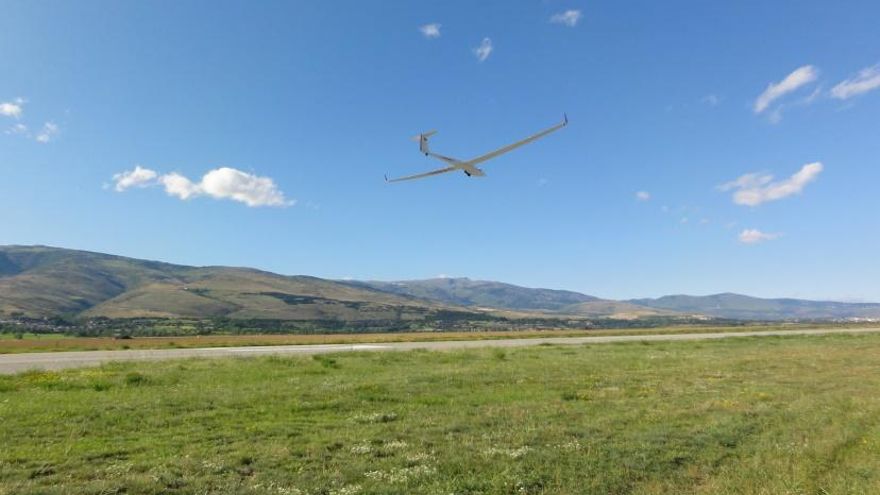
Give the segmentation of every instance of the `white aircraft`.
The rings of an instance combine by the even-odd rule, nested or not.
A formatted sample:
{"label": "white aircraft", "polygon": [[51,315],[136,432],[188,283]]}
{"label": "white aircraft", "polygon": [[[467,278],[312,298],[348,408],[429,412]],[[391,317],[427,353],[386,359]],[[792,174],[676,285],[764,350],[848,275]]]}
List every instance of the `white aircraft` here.
{"label": "white aircraft", "polygon": [[420,151],[427,156],[434,157],[450,165],[447,167],[420,174],[391,179],[385,176],[386,182],[397,182],[418,179],[450,172],[461,170],[469,177],[474,176],[481,177],[486,175],[482,169],[476,167],[476,165],[508,152],[523,145],[527,144],[564,127],[569,123],[565,114],[562,122],[529,137],[486,154],[470,160],[463,161],[431,152],[428,145],[428,138],[438,131],[433,130],[411,138],[419,143]]}

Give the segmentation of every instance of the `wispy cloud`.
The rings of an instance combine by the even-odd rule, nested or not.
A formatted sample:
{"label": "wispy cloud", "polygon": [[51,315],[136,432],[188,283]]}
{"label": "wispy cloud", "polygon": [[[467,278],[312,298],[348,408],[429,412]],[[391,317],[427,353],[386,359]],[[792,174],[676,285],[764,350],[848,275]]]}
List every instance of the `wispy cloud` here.
{"label": "wispy cloud", "polygon": [[573,27],[577,25],[582,16],[581,10],[572,9],[564,12],[555,14],[550,18],[550,22],[564,25],[569,27]]}
{"label": "wispy cloud", "polygon": [[23,107],[25,100],[21,98],[17,98],[10,102],[0,102],[0,115],[17,119],[21,117],[23,112]]}
{"label": "wispy cloud", "polygon": [[756,100],[753,108],[756,115],[764,112],[774,101],[791,92],[792,92],[805,85],[815,81],[818,76],[818,71],[813,65],[806,65],[797,69],[784,78],[783,80],[776,83],[770,83],[763,93]]}
{"label": "wispy cloud", "polygon": [[432,39],[439,38],[441,35],[440,27],[441,29],[441,24],[437,23],[431,23],[419,27],[419,31],[422,33],[425,38]]}
{"label": "wispy cloud", "polygon": [[6,134],[17,135],[22,135],[27,136],[29,135],[29,131],[28,127],[24,124],[20,123],[17,123],[5,131]]}
{"label": "wispy cloud", "polygon": [[[53,140],[60,130],[60,128],[54,121],[47,121],[37,130],[32,130],[27,123],[21,122],[17,122],[5,131],[5,134],[15,135],[42,143],[47,143]],[[24,114],[24,105],[28,102],[24,98],[18,97],[11,101],[0,103],[0,116],[10,117],[17,120],[22,118]]]}
{"label": "wispy cloud", "polygon": [[880,63],[871,67],[864,68],[854,77],[843,81],[835,86],[831,90],[831,96],[835,98],[844,100],[880,88]]}
{"label": "wispy cloud", "polygon": [[776,124],[782,120],[783,112],[793,107],[808,106],[819,100],[819,98],[823,96],[823,88],[821,85],[816,88],[808,95],[795,101],[785,103],[781,103],[775,106],[768,114],[768,119],[771,123]]}
{"label": "wispy cloud", "polygon": [[783,235],[779,233],[765,233],[757,229],[744,229],[738,236],[739,242],[746,244],[754,244],[776,239]]}
{"label": "wispy cloud", "polygon": [[758,173],[751,173],[743,175],[733,181],[720,185],[719,189],[723,191],[734,190],[733,200],[737,205],[756,206],[766,202],[778,200],[802,192],[805,186],[816,179],[823,169],[822,163],[815,162],[804,165],[797,173],[786,179],[773,182],[773,175]]}
{"label": "wispy cloud", "polygon": [[50,142],[59,131],[59,127],[54,123],[50,121],[45,123],[35,138],[38,142],[45,143]]}
{"label": "wispy cloud", "polygon": [[113,175],[116,190],[122,192],[132,187],[144,187],[161,185],[168,195],[184,200],[204,196],[241,202],[251,207],[270,206],[280,207],[293,205],[296,201],[287,199],[271,178],[258,176],[228,167],[222,167],[209,171],[197,183],[176,172],[161,175],[153,170],[137,166],[132,170]]}
{"label": "wispy cloud", "polygon": [[651,195],[649,192],[645,191],[637,191],[635,194],[636,199],[639,201],[647,201],[651,199]]}
{"label": "wispy cloud", "polygon": [[811,94],[801,100],[800,104],[806,105],[810,105],[822,96],[823,90],[823,86],[821,85],[815,89]]}
{"label": "wispy cloud", "polygon": [[50,121],[45,123],[36,134],[33,134],[29,127],[23,123],[16,123],[5,131],[5,134],[20,136],[29,139],[33,139],[38,142],[43,143],[48,143],[53,140],[60,130],[59,126],[53,122]]}
{"label": "wispy cloud", "polygon": [[485,61],[490,55],[494,49],[491,39],[489,37],[485,37],[479,46],[473,49],[473,52],[479,62]]}

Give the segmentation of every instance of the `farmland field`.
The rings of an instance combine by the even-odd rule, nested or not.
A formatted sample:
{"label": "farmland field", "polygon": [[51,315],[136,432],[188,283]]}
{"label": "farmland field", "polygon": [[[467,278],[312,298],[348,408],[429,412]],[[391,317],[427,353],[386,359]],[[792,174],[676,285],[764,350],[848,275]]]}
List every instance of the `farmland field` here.
{"label": "farmland field", "polygon": [[395,493],[830,494],[880,494],[880,334],[809,337],[734,338],[721,341],[611,344],[444,352],[355,353],[309,357],[198,360],[113,364],[94,369],[28,373],[0,378],[0,494],[73,493],[229,493],[310,494]]}

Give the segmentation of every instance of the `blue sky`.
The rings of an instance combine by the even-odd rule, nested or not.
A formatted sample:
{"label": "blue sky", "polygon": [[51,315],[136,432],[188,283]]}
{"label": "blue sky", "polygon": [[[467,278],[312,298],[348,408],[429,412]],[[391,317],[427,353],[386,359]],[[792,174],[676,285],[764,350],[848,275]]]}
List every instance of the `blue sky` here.
{"label": "blue sky", "polygon": [[[49,244],[187,264],[252,266],[278,272],[335,278],[396,279],[461,276],[580,291],[615,298],[732,291],[757,295],[880,301],[880,194],[880,126],[880,30],[875,29],[880,7],[876,1],[619,2],[535,0],[511,2],[428,1],[380,2],[9,1],[0,8],[0,244]],[[565,130],[483,165],[488,177],[472,180],[459,173],[388,185],[381,178],[422,172],[441,165],[420,155],[409,136],[434,128],[433,150],[463,159],[478,155],[556,123],[566,111],[572,123]],[[150,171],[120,185],[122,174],[138,167]],[[492,46],[482,61],[475,48]]]}

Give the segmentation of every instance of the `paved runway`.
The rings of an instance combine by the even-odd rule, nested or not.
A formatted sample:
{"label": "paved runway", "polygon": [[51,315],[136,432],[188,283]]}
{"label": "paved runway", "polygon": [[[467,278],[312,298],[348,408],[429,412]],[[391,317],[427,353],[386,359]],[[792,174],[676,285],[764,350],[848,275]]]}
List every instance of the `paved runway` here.
{"label": "paved runway", "polygon": [[305,355],[357,351],[401,351],[417,349],[438,350],[448,350],[487,347],[514,347],[533,346],[542,344],[571,345],[642,341],[673,341],[719,339],[741,337],[874,333],[880,331],[880,327],[843,329],[838,328],[771,331],[731,332],[687,334],[667,334],[612,336],[560,337],[510,339],[386,343],[376,344],[330,344],[200,348],[180,349],[90,351],[8,354],[0,354],[0,374],[10,374],[33,369],[50,370],[98,365],[113,361],[143,361],[190,358],[242,357],[264,355]]}

